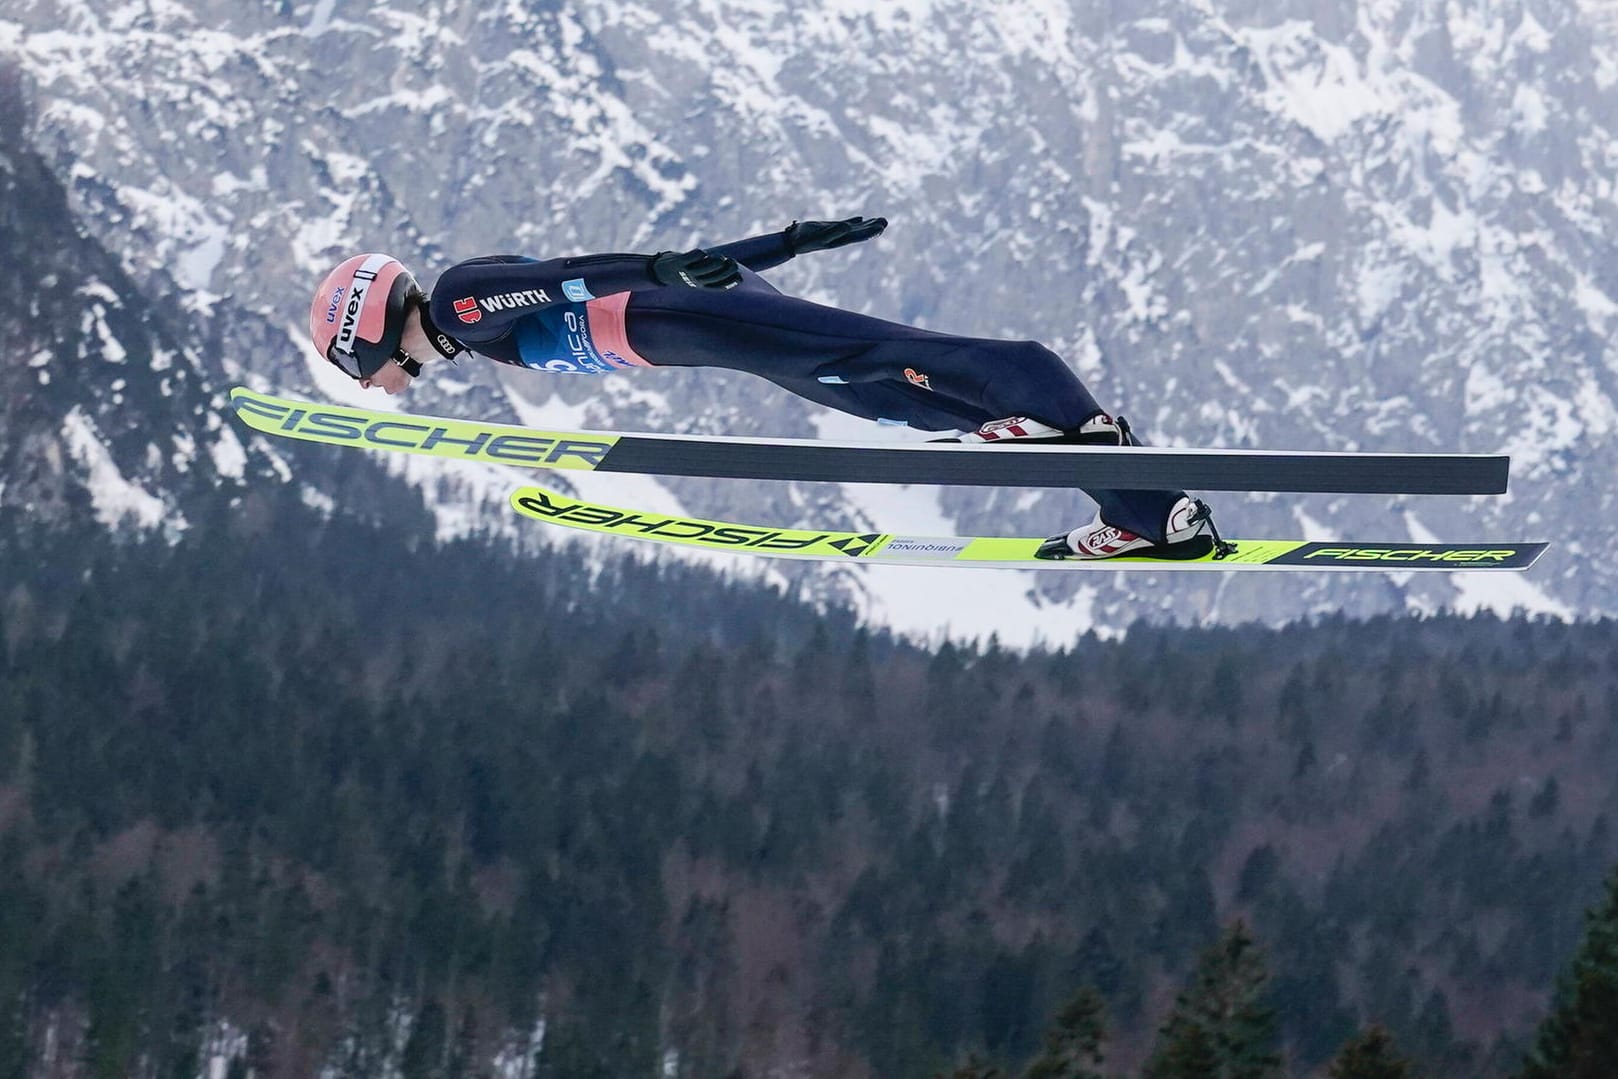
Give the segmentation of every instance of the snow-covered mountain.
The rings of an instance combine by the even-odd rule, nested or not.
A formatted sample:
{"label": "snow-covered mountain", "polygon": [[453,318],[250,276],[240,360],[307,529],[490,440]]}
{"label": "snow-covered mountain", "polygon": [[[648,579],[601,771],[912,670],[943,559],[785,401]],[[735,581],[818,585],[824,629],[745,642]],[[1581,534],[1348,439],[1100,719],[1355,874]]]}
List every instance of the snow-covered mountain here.
{"label": "snow-covered mountain", "polygon": [[15,78],[0,78],[0,255],[12,296],[0,314],[6,359],[0,375],[0,516],[61,532],[76,525],[158,532],[172,539],[192,526],[185,506],[195,494],[217,495],[244,481],[252,455],[209,402],[210,394],[194,353],[182,346],[181,321],[145,302],[114,256],[82,234],[59,180],[23,140],[28,109]]}
{"label": "snow-covered mountain", "polygon": [[[847,0],[564,3],[227,3],[222,0],[13,0],[0,20],[0,59],[24,72],[38,112],[30,138],[68,186],[75,212],[141,286],[205,328],[224,377],[306,394],[355,392],[311,363],[300,329],[313,281],[352,250],[391,249],[431,278],[456,259],[490,251],[660,250],[777,228],[793,218],[885,213],[893,227],[873,245],[806,257],[772,274],[782,288],[937,329],[1046,340],[1152,441],[1256,447],[1511,451],[1514,492],[1506,499],[1218,497],[1221,524],[1229,534],[1556,541],[1543,565],[1527,577],[1048,576],[778,568],[817,590],[860,597],[879,618],[1018,639],[1149,617],[1275,620],[1314,612],[1487,605],[1579,614],[1618,610],[1618,569],[1603,558],[1618,455],[1618,371],[1607,340],[1618,319],[1614,175],[1618,162],[1618,8],[1608,0],[1138,0],[897,0],[872,7]],[[803,434],[849,427],[742,375],[667,371],[591,381],[469,367],[412,392],[411,408],[447,413],[566,418],[601,426]],[[1073,496],[1017,491],[871,489],[674,481],[661,492],[598,490],[620,503],[659,498],[705,515],[849,522],[896,530],[1050,531],[1090,513]],[[442,527],[506,525],[494,477],[455,477],[397,461],[443,506]]]}

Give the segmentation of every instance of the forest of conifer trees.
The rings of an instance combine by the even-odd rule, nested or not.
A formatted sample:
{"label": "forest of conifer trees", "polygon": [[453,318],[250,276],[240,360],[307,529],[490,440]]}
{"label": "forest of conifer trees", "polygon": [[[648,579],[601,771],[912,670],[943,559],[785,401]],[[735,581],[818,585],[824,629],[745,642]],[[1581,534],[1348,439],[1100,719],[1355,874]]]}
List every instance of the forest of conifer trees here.
{"label": "forest of conifer trees", "polygon": [[[1618,625],[1437,618],[1193,630],[1137,625],[1124,638],[1014,654],[991,641],[914,645],[737,579],[630,560],[580,576],[566,547],[529,561],[473,541],[440,548],[373,525],[321,519],[290,495],[258,492],[177,544],[91,534],[50,540],[12,529],[0,625],[0,1076],[202,1076],[211,1060],[234,1076],[1147,1076],[1597,1076],[1567,1060],[1612,1061],[1616,907],[1587,923],[1618,853]],[[353,570],[352,551],[411,572],[410,589]]]}

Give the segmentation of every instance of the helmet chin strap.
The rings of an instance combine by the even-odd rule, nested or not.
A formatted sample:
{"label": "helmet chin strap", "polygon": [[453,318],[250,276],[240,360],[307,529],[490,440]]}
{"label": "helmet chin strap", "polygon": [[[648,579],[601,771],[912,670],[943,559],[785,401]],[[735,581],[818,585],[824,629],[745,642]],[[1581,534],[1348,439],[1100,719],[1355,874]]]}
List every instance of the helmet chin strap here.
{"label": "helmet chin strap", "polygon": [[[426,299],[418,293],[412,300],[419,315],[424,333],[435,352],[447,359],[453,360],[466,350],[460,343],[438,328],[431,319]],[[420,363],[401,347],[394,351],[392,358],[409,377],[413,379],[420,376],[422,368]]]}

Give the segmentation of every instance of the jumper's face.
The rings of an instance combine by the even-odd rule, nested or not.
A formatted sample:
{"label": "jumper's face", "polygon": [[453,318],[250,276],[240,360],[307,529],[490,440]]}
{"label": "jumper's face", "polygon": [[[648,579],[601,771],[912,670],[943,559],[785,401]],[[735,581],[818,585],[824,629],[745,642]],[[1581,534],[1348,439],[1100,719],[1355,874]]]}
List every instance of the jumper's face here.
{"label": "jumper's face", "polygon": [[397,394],[408,388],[412,380],[411,376],[405,372],[396,360],[390,359],[371,376],[359,379],[359,384],[364,390],[379,386],[389,395]]}

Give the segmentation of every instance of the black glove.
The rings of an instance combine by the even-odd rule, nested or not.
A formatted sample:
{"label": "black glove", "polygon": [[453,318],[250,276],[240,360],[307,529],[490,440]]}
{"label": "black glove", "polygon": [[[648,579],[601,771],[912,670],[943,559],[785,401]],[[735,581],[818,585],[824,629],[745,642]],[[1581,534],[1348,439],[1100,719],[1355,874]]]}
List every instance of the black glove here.
{"label": "black glove", "polygon": [[734,259],[699,249],[695,249],[684,253],[662,252],[652,258],[650,272],[653,279],[665,286],[683,285],[695,288],[726,289],[735,287],[741,280],[740,267]]}
{"label": "black glove", "polygon": [[867,240],[882,233],[887,225],[887,219],[879,217],[875,218],[855,217],[837,222],[812,221],[794,222],[785,230],[787,243],[794,254],[830,249]]}

